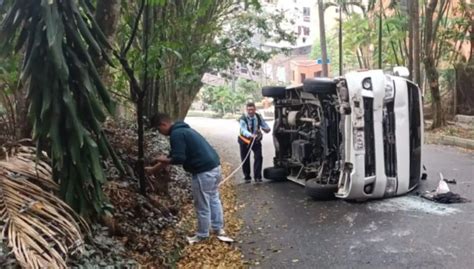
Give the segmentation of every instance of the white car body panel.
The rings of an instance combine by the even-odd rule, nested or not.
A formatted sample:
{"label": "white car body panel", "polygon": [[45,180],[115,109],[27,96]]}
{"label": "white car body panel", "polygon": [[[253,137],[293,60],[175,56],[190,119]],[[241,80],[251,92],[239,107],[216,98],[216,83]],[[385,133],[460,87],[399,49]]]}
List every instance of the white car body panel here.
{"label": "white car body panel", "polygon": [[[352,200],[362,200],[379,198],[404,194],[417,186],[409,186],[410,178],[410,129],[409,108],[408,83],[406,79],[399,77],[387,76],[380,70],[362,72],[355,72],[345,75],[352,111],[350,115],[345,116],[345,146],[345,162],[353,165],[349,178],[346,173],[341,173],[338,192],[335,197]],[[387,178],[384,147],[384,128],[383,124],[385,88],[386,83],[394,86],[395,139],[396,153],[396,177]],[[363,98],[369,98],[373,100],[373,129],[375,152],[375,175],[366,175],[366,150],[367,145],[355,146],[354,141],[358,133],[360,141],[364,137],[359,130],[364,130],[364,103]],[[372,84],[372,90],[363,89],[362,84],[363,80],[370,77]],[[371,190],[368,194],[363,188],[373,183]],[[421,137],[423,139],[423,123],[421,119]],[[410,89],[420,91],[417,87]],[[421,99],[419,103],[421,113],[421,103]],[[422,166],[422,160],[419,165]],[[419,178],[421,177],[421,168]]]}

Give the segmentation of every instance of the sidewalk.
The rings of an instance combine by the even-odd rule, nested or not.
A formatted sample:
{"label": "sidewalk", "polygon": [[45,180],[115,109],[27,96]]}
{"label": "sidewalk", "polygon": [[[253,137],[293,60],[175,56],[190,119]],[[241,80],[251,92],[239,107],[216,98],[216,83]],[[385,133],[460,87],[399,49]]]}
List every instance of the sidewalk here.
{"label": "sidewalk", "polygon": [[433,131],[429,130],[425,130],[425,143],[432,144],[439,144],[459,147],[467,149],[474,150],[474,129],[462,127],[457,124],[450,124],[447,126]]}
{"label": "sidewalk", "polygon": [[442,135],[438,137],[432,134],[427,133],[426,136],[427,143],[438,144],[453,146],[474,150],[474,140],[472,139],[467,139],[459,137],[454,136]]}

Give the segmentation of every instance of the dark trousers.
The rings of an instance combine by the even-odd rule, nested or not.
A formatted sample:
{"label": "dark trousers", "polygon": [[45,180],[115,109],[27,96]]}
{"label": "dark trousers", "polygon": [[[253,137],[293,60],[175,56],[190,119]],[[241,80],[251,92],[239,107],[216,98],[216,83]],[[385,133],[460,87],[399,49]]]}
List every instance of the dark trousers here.
{"label": "dark trousers", "polygon": [[[262,145],[260,141],[256,141],[253,145],[251,150],[253,151],[254,159],[254,166],[253,164],[254,172],[254,178],[257,179],[262,179],[262,159],[263,161],[262,152]],[[250,149],[250,144],[245,143],[239,139],[238,142],[239,142],[241,159],[243,161],[247,154]],[[249,156],[244,163],[242,167],[244,175],[246,180],[250,180],[251,178],[250,171],[251,173],[250,164],[250,160],[251,156]]]}

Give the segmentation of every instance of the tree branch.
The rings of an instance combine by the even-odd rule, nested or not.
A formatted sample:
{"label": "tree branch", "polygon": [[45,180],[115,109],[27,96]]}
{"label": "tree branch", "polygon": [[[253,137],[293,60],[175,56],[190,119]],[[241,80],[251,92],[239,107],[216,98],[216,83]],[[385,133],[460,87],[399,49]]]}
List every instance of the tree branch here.
{"label": "tree branch", "polygon": [[137,33],[138,28],[140,19],[144,9],[146,0],[142,0],[140,8],[137,16],[135,20],[134,26],[132,32],[132,34],[127,44],[120,54],[120,57],[126,58],[125,57],[129,50],[134,40]]}

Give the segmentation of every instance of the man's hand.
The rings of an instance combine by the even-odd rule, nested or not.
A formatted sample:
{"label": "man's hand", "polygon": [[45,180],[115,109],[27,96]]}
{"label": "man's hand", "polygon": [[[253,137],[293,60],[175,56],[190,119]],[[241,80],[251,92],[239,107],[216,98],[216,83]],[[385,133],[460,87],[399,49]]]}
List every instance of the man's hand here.
{"label": "man's hand", "polygon": [[155,174],[167,166],[165,163],[159,162],[157,164],[153,166],[149,166],[144,168],[147,175],[151,175]]}
{"label": "man's hand", "polygon": [[166,156],[164,155],[160,155],[162,156],[158,156],[158,157],[153,159],[153,162],[164,163],[168,164],[168,162],[169,164],[171,160]]}
{"label": "man's hand", "polygon": [[155,166],[151,166],[143,168],[145,169],[145,173],[148,175],[153,175],[155,172]]}
{"label": "man's hand", "polygon": [[272,130],[269,128],[262,128],[262,130],[266,133],[268,133]]}

